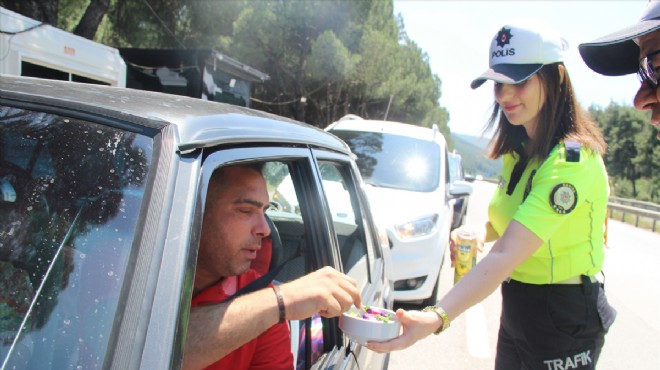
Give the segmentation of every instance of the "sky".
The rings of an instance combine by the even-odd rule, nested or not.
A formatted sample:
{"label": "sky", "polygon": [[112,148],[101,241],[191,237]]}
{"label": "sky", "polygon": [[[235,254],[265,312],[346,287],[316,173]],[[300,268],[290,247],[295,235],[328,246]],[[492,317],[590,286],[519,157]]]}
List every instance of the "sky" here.
{"label": "sky", "polygon": [[578,99],[585,109],[594,104],[605,108],[612,102],[632,107],[632,100],[639,86],[637,76],[605,77],[594,72],[585,65],[577,49],[578,44],[590,41],[636,23],[646,6],[647,0],[604,1],[590,0],[529,1],[425,0],[394,0],[394,13],[402,15],[406,33],[428,56],[432,72],[442,79],[440,105],[446,108],[450,113],[449,127],[453,133],[480,136],[492,109],[493,97],[493,85],[490,81],[473,91],[468,85],[488,68],[488,51],[491,40],[499,29],[510,20],[529,18],[538,19],[548,24],[559,32],[568,42],[569,48],[565,55],[565,63]]}

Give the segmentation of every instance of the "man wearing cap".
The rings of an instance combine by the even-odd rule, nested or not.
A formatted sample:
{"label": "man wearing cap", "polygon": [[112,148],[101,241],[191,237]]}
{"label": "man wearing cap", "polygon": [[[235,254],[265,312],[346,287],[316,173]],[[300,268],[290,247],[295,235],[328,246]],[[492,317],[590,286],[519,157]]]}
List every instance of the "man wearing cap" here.
{"label": "man wearing cap", "polygon": [[[607,76],[617,76],[638,73],[641,83],[638,91],[634,99],[634,105],[639,110],[651,110],[651,124],[660,129],[660,94],[659,83],[660,57],[660,0],[650,0],[638,23],[614,33],[602,37],[593,41],[579,45],[579,51],[586,64],[594,71]],[[660,131],[657,136],[660,141]]]}

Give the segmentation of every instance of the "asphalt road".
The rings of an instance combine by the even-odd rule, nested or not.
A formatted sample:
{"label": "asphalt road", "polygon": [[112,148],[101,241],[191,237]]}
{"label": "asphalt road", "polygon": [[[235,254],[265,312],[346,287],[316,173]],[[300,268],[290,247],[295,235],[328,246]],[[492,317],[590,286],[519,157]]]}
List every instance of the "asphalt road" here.
{"label": "asphalt road", "polygon": [[[635,228],[617,221],[609,220],[609,243],[604,266],[606,290],[610,302],[618,312],[617,318],[606,338],[606,342],[598,366],[598,370],[660,370],[660,234]],[[389,370],[411,370],[440,369],[454,370],[477,369],[493,369],[501,302],[500,294],[497,290],[485,300],[470,309],[452,322],[451,327],[440,335],[427,337],[406,350],[391,353]],[[477,181],[469,203],[467,223],[477,223],[486,221],[486,208],[491,195],[495,188],[495,184]],[[440,277],[440,296],[446,293],[453,284],[453,272],[446,257]],[[394,306],[408,309],[418,309],[417,305]]]}

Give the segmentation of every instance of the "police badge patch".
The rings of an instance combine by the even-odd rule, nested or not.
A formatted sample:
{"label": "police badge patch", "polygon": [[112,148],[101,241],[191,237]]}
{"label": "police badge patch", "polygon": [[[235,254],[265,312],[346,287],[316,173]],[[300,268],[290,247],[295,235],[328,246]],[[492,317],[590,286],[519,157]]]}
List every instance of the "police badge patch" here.
{"label": "police badge patch", "polygon": [[551,192],[550,197],[550,204],[557,213],[564,214],[570,213],[575,207],[577,202],[577,192],[574,186],[568,183],[563,183],[555,186]]}

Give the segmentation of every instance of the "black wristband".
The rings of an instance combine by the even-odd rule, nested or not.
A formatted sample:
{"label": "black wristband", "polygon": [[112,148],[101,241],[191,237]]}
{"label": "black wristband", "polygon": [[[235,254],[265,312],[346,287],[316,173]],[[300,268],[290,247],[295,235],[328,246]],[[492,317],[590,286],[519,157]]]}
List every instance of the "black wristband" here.
{"label": "black wristband", "polygon": [[278,307],[279,315],[279,324],[284,323],[286,319],[286,315],[284,302],[282,294],[280,289],[278,285],[273,285],[272,287],[275,294],[277,298]]}

